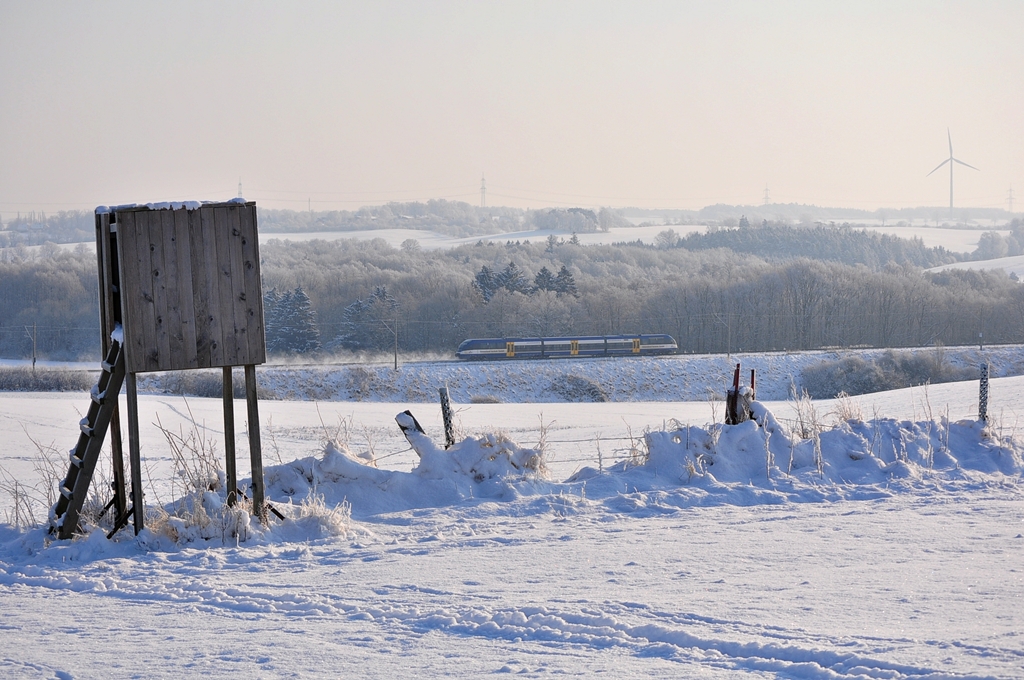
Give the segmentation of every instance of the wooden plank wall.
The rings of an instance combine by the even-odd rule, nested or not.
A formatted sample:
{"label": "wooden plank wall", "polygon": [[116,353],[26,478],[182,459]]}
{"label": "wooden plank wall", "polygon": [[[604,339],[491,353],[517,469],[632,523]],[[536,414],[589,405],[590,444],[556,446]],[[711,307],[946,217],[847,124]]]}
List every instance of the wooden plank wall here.
{"label": "wooden plank wall", "polygon": [[205,205],[197,209],[159,210],[132,208],[116,212],[127,365],[128,372],[179,370],[265,363],[266,356],[255,203]]}

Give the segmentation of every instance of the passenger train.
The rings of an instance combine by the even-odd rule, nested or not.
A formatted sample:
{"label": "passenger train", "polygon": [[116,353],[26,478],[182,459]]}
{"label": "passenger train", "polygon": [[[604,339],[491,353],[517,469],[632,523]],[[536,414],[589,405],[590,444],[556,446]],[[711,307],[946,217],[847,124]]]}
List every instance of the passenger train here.
{"label": "passenger train", "polygon": [[678,349],[676,341],[670,335],[651,334],[647,335],[631,335],[531,338],[500,338],[468,339],[461,343],[456,353],[457,359],[464,360],[519,359],[576,357],[641,356],[676,354]]}

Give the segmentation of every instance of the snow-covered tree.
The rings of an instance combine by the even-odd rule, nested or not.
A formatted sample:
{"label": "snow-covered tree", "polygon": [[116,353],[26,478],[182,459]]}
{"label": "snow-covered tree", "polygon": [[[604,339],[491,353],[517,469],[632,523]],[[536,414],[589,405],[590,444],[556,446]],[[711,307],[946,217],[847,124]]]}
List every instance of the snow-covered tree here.
{"label": "snow-covered tree", "polygon": [[568,295],[578,299],[579,294],[575,280],[572,274],[564,264],[559,271],[555,280],[555,290],[559,296]]}
{"label": "snow-covered tree", "polygon": [[476,275],[473,282],[473,287],[480,292],[485,302],[489,302],[492,298],[494,294],[501,286],[495,273],[487,265],[483,265],[480,270]]}
{"label": "snow-covered tree", "polygon": [[385,349],[393,344],[399,305],[396,299],[390,294],[385,286],[377,286],[368,298],[357,300],[344,309],[342,327],[341,331],[332,342],[332,346],[355,350],[374,349]]}
{"label": "snow-covered tree", "polygon": [[556,279],[554,274],[545,266],[543,266],[535,277],[534,282],[535,288],[540,291],[556,291]]}
{"label": "snow-covered tree", "polygon": [[498,280],[503,288],[512,293],[518,292],[527,295],[531,292],[531,287],[525,274],[514,261],[510,261],[506,267],[498,276]]}
{"label": "snow-covered tree", "polygon": [[300,286],[294,290],[280,293],[274,288],[264,294],[264,318],[267,347],[268,352],[279,353],[303,353],[321,350],[320,334],[317,322],[317,315],[308,296]]}

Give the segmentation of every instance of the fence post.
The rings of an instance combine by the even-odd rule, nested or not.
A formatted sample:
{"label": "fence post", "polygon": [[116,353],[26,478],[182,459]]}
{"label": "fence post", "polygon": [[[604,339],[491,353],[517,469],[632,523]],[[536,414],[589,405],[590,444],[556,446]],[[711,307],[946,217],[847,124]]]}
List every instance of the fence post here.
{"label": "fence post", "polygon": [[979,400],[979,419],[984,422],[987,422],[988,401],[989,391],[989,366],[987,362],[981,365],[980,389]]}
{"label": "fence post", "polygon": [[739,385],[740,365],[738,362],[735,369],[732,388],[727,390],[725,412],[725,424],[733,425],[738,423],[738,399]]}
{"label": "fence post", "polygon": [[444,426],[445,438],[445,449],[451,448],[455,443],[454,434],[453,419],[448,388],[447,385],[439,388],[440,402]]}

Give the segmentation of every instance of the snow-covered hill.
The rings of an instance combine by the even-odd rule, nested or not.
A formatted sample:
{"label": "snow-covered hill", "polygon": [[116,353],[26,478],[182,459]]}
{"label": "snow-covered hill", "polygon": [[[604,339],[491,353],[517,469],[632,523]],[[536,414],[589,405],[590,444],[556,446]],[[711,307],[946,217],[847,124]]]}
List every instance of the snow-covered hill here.
{"label": "snow-covered hill", "polygon": [[[438,388],[447,384],[453,400],[460,403],[494,400],[506,403],[606,401],[703,401],[712,393],[722,395],[730,384],[736,362],[742,365],[744,383],[749,382],[749,370],[756,370],[758,398],[765,400],[787,400],[795,383],[799,392],[801,371],[818,362],[856,355],[869,359],[881,355],[884,350],[841,350],[721,355],[687,355],[664,357],[530,361],[457,362],[418,362],[402,364],[396,372],[390,364],[327,366],[265,366],[260,369],[259,382],[268,392],[282,399],[336,401],[435,402]],[[991,347],[927,348],[912,351],[939,353],[955,367],[978,367],[987,360],[993,377],[1024,375],[1024,345]],[[147,385],[147,389],[159,389],[159,373]]]}

